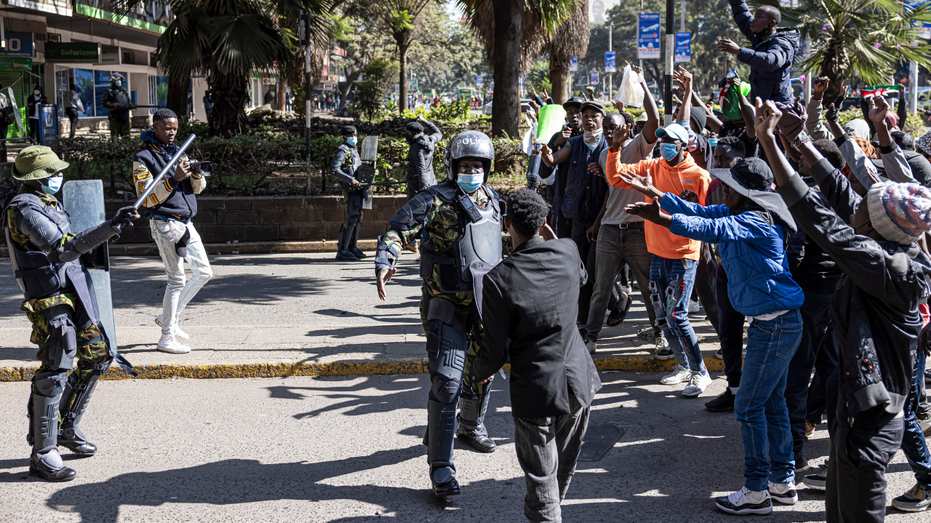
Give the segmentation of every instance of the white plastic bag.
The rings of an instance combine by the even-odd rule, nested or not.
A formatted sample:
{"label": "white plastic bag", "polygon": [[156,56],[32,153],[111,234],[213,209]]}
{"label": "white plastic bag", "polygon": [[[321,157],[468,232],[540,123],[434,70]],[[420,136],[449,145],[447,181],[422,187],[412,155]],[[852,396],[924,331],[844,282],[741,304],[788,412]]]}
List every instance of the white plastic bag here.
{"label": "white plastic bag", "polygon": [[634,73],[631,69],[630,65],[626,65],[623,71],[623,77],[616,96],[616,99],[622,102],[625,106],[636,107],[642,107],[645,94],[640,84],[642,80],[642,73]]}

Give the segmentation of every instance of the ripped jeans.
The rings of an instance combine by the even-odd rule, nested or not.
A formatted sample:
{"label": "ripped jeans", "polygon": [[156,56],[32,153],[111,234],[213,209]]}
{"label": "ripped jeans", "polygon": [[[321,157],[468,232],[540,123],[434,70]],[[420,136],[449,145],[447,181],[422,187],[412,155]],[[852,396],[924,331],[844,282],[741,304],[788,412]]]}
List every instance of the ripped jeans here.
{"label": "ripped jeans", "polygon": [[697,337],[688,319],[688,303],[695,282],[698,262],[686,259],[665,259],[654,255],[651,262],[650,279],[651,297],[655,313],[657,326],[662,329],[679,365],[694,371],[704,371],[705,367],[699,347]]}

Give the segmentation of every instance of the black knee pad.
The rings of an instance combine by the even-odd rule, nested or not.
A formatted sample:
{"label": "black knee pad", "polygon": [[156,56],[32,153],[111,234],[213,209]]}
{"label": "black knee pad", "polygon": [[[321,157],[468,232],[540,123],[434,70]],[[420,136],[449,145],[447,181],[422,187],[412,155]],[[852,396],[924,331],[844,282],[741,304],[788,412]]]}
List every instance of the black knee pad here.
{"label": "black knee pad", "polygon": [[51,330],[49,339],[43,347],[47,348],[50,366],[55,369],[64,369],[68,370],[72,368],[77,348],[77,330],[74,324],[70,307],[64,306],[56,306],[42,311],[43,315],[49,323]]}
{"label": "black knee pad", "polygon": [[55,397],[61,395],[68,378],[65,370],[60,369],[46,372],[37,375],[32,379],[33,390],[36,394],[47,397]]}
{"label": "black knee pad", "polygon": [[436,374],[431,374],[431,397],[437,402],[445,404],[452,404],[457,400],[461,385],[461,380],[455,377],[447,376]]}

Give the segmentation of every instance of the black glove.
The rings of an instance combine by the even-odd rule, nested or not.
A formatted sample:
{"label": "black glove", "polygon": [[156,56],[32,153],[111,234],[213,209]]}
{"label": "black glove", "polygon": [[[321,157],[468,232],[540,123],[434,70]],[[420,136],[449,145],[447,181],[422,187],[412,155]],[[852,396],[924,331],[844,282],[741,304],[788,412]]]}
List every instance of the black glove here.
{"label": "black glove", "polygon": [[133,225],[132,221],[140,218],[135,207],[127,206],[119,209],[114,217],[109,221],[112,225],[120,227],[127,225],[131,226]]}
{"label": "black glove", "polygon": [[839,114],[841,105],[845,98],[845,94],[840,94],[835,100],[829,107],[825,113],[825,121],[836,122],[838,121],[838,114]]}

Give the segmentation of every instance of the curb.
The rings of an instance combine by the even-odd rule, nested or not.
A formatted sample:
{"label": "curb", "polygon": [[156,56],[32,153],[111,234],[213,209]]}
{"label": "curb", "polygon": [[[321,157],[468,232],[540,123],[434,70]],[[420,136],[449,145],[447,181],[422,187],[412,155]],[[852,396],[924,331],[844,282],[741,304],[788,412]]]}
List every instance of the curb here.
{"label": "curb", "polygon": [[[180,378],[199,379],[264,378],[282,378],[294,376],[357,376],[403,374],[422,374],[428,372],[426,359],[380,363],[364,362],[339,362],[324,364],[296,363],[217,364],[197,365],[149,365],[136,367],[139,376],[133,377],[118,367],[108,369],[101,378],[105,380],[138,379],[163,379]],[[629,358],[595,359],[596,368],[600,371],[666,372],[672,370],[676,360],[660,361],[645,357],[627,357]],[[0,367],[0,382],[31,381],[35,367]],[[723,372],[723,362],[712,357],[705,360],[708,371]],[[505,364],[504,371],[510,373],[510,364]]]}
{"label": "curb", "polygon": [[[270,241],[268,242],[213,243],[204,244],[207,251],[210,255],[222,254],[226,255],[247,254],[315,253],[337,253],[337,241]],[[154,243],[146,244],[110,244],[108,253],[112,256],[159,256],[157,247]],[[374,251],[377,247],[377,240],[358,240],[358,247],[364,251]],[[0,257],[8,256],[7,248],[4,244],[0,249]]]}

